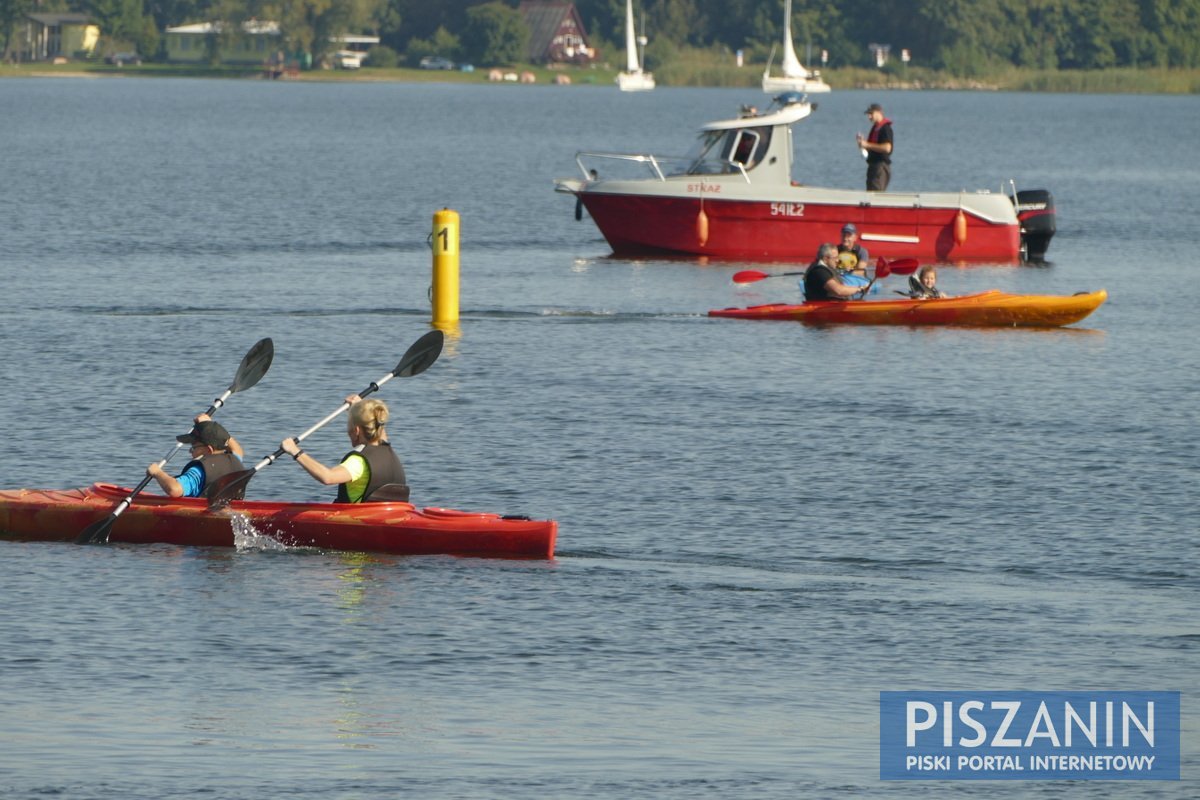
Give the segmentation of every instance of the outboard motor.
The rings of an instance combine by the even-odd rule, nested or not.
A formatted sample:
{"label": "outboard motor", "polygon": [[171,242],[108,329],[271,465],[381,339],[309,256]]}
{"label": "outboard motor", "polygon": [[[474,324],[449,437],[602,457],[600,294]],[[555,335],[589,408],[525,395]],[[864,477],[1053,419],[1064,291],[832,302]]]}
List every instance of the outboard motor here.
{"label": "outboard motor", "polygon": [[1046,190],[1036,189],[1016,192],[1015,201],[1016,211],[1020,225],[1021,247],[1024,260],[1034,263],[1044,262],[1046,251],[1056,230],[1056,213],[1052,194]]}

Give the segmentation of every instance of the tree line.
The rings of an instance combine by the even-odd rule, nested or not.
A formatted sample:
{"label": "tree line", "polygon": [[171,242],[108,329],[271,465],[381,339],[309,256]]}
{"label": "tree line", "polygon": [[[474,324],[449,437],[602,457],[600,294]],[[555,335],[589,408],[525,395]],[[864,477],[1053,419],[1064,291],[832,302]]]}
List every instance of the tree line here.
{"label": "tree line", "polygon": [[[913,63],[969,77],[1008,65],[1045,69],[1101,69],[1115,67],[1200,68],[1200,0],[793,0],[793,38],[803,61],[808,53],[826,51],[829,67],[874,65],[870,44],[890,45],[893,57],[903,48],[910,52]],[[517,10],[517,0],[71,0],[0,0],[0,30],[6,55],[14,44],[13,34],[24,15],[31,12],[76,12],[88,14],[99,24],[106,41],[131,45],[150,57],[158,52],[165,27],[204,21],[276,20],[280,23],[287,48],[317,55],[330,48],[329,37],[342,33],[375,33],[388,51],[413,60],[432,53],[485,65],[523,61],[529,31]],[[667,62],[680,48],[743,51],[748,60],[761,62],[781,40],[783,0],[636,0],[635,11],[651,43],[647,51],[648,67]],[[623,36],[625,0],[574,0],[591,42],[600,46],[605,60],[618,64]]]}

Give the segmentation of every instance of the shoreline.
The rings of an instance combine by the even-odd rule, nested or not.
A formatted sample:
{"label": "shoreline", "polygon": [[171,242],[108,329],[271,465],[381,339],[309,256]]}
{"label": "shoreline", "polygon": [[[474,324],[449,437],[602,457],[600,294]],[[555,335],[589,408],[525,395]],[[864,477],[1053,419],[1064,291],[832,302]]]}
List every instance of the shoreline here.
{"label": "shoreline", "polygon": [[[981,78],[967,78],[914,69],[911,77],[859,68],[849,68],[825,73],[834,91],[860,90],[879,91],[1011,91],[1044,93],[1133,94],[1200,94],[1200,70],[1171,70],[1031,71],[1014,69],[1003,74]],[[204,78],[246,80],[278,80],[292,82],[391,82],[400,83],[511,84],[515,81],[489,81],[481,68],[471,73],[432,71],[407,68],[364,68],[357,70],[314,70],[273,78],[258,66],[224,66],[208,67],[152,63],[139,66],[117,67],[105,64],[70,64],[56,64],[0,65],[0,78]],[[753,67],[722,69],[716,72],[667,65],[658,71],[659,88],[758,88],[758,74]],[[556,85],[566,89],[577,87],[614,87],[616,69],[599,67],[589,69],[524,66],[505,69],[510,72],[532,73],[535,85]]]}

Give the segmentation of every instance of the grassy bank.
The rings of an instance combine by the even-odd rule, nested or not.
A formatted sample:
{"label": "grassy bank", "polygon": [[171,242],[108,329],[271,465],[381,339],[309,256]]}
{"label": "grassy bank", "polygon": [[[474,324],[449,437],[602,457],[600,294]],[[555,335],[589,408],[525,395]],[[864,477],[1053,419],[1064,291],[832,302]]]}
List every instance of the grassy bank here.
{"label": "grassy bank", "polygon": [[[966,78],[919,67],[890,67],[884,70],[860,68],[825,69],[823,77],[834,90],[864,88],[1032,91],[1039,92],[1083,93],[1200,94],[1200,70],[1132,69],[1128,68],[1093,71],[1002,69],[983,76]],[[140,66],[119,67],[95,62],[75,62],[67,64],[0,64],[0,77],[45,76],[135,76],[264,79],[261,68],[242,66],[201,66],[147,63]],[[747,65],[738,69],[729,57],[709,51],[677,51],[668,62],[653,68],[659,86],[716,86],[757,88],[760,84],[763,65]],[[477,83],[487,82],[487,68],[470,73],[399,68],[379,69],[367,67],[360,70],[312,70],[284,80],[323,81],[383,81]],[[505,68],[509,71],[532,72],[538,84],[552,83],[563,75],[574,85],[612,86],[617,70],[609,64],[590,68],[552,69],[529,65]]]}

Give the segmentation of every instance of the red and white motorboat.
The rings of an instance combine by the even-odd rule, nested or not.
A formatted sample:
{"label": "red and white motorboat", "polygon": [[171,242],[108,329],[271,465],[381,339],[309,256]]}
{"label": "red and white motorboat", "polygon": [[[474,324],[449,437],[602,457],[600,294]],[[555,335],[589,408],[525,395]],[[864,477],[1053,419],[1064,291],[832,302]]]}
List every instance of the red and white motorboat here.
{"label": "red and white motorboat", "polygon": [[[1011,195],[987,191],[935,192],[873,192],[802,185],[792,181],[793,147],[792,126],[810,115],[816,106],[798,93],[780,94],[766,111],[705,124],[690,156],[667,159],[648,154],[578,153],[575,159],[584,177],[556,180],[556,191],[577,196],[577,219],[585,206],[616,254],[663,252],[743,259],[809,261],[822,242],[839,242],[842,225],[853,222],[871,255],[890,259],[912,257],[927,261],[980,261],[1010,263],[1042,260],[1056,227],[1053,197],[1046,190],[1013,190]],[[638,170],[634,177],[615,176],[615,172]]]}

